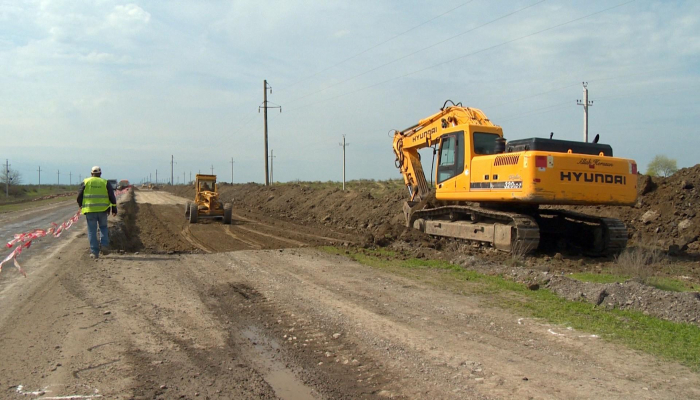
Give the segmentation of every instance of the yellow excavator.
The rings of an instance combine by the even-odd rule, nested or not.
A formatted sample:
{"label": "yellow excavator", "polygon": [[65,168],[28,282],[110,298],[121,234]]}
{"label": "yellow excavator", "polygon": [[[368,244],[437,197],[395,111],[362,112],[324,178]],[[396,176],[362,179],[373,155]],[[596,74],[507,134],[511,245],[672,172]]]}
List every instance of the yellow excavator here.
{"label": "yellow excavator", "polygon": [[209,218],[222,219],[224,224],[231,224],[232,220],[232,205],[229,203],[222,203],[219,197],[218,188],[216,181],[216,175],[196,174],[194,183],[195,189],[195,197],[194,202],[188,202],[185,209],[185,215],[188,219],[190,223],[196,223],[203,218]]}
{"label": "yellow excavator", "polygon": [[[625,225],[617,219],[598,217],[552,207],[566,205],[635,205],[637,196],[637,165],[634,160],[614,157],[611,146],[598,143],[598,135],[592,143],[542,138],[534,138],[505,141],[501,127],[492,123],[481,110],[465,107],[448,100],[437,113],[404,130],[393,132],[393,149],[396,156],[395,164],[402,174],[410,196],[403,206],[406,224],[431,235],[463,239],[513,253],[526,254],[538,249],[576,252],[588,255],[606,255],[618,253],[626,247],[628,234]],[[437,156],[434,191],[427,183],[418,150],[430,147]]]}

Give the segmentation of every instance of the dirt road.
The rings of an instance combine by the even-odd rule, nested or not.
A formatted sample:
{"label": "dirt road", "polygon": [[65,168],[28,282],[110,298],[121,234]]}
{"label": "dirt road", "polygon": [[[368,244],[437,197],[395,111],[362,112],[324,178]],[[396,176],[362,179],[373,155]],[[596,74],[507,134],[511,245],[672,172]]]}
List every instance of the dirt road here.
{"label": "dirt road", "polygon": [[487,296],[456,294],[419,281],[394,275],[315,250],[314,245],[352,241],[352,237],[276,221],[248,210],[237,210],[231,227],[212,221],[191,227],[184,222],[184,200],[164,193],[143,191],[136,194],[135,212],[139,251],[112,254],[95,261],[89,260],[83,222],[58,245],[24,261],[29,277],[20,279],[3,272],[2,280],[15,279],[17,283],[0,288],[0,393],[2,398],[209,398],[213,399],[280,398],[285,399],[428,398],[440,399],[527,398],[700,398],[700,376],[685,367],[604,342],[588,333],[545,324],[492,306]]}

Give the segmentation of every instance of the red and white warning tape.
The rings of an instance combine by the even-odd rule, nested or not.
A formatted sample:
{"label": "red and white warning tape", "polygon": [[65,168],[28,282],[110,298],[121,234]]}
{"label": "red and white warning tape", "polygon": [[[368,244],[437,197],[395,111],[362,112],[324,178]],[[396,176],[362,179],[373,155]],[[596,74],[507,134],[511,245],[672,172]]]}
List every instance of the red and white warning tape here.
{"label": "red and white warning tape", "polygon": [[33,240],[48,236],[58,237],[66,230],[79,220],[81,213],[79,210],[76,214],[66,221],[61,224],[51,223],[52,227],[48,229],[36,229],[29,232],[17,234],[14,235],[14,239],[7,243],[6,248],[15,248],[5,259],[0,262],[0,273],[2,270],[2,266],[11,260],[13,260],[15,266],[22,275],[26,277],[26,274],[17,260],[17,257],[22,253],[23,249],[28,249],[31,245]]}
{"label": "red and white warning tape", "polygon": [[[6,248],[15,248],[5,259],[0,262],[0,273],[2,270],[3,265],[11,260],[13,260],[15,266],[22,275],[26,277],[26,273],[18,262],[17,257],[22,253],[23,249],[28,249],[31,245],[33,240],[49,236],[58,237],[80,219],[81,211],[79,211],[69,219],[61,224],[51,223],[52,227],[48,229],[36,229],[29,232],[17,234],[14,235],[14,239],[7,243]],[[115,191],[115,196],[120,196],[128,192],[132,187],[128,187],[122,190]]]}

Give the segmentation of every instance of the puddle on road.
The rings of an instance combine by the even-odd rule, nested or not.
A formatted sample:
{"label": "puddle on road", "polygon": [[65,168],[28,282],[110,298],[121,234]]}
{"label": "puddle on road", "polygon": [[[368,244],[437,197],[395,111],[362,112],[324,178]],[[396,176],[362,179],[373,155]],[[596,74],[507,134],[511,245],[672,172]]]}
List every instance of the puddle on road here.
{"label": "puddle on road", "polygon": [[278,397],[284,400],[301,400],[314,399],[312,390],[297,378],[294,373],[285,367],[285,364],[275,359],[276,351],[280,349],[279,343],[262,335],[260,331],[254,326],[249,326],[240,333],[247,339],[248,339],[257,356],[254,361],[260,367],[259,372],[264,375],[264,379],[273,389]]}

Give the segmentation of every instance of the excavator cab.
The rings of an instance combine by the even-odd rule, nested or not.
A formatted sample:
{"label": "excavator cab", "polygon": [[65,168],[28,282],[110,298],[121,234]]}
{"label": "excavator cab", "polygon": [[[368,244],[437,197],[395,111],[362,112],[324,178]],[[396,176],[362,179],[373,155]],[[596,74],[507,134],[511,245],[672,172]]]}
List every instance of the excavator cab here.
{"label": "excavator cab", "polygon": [[196,223],[202,218],[208,218],[221,219],[226,224],[231,224],[232,218],[232,207],[231,203],[222,203],[220,199],[216,182],[216,175],[197,174],[194,181],[195,196],[194,202],[188,202],[185,211],[185,215],[188,219],[190,223]]}

